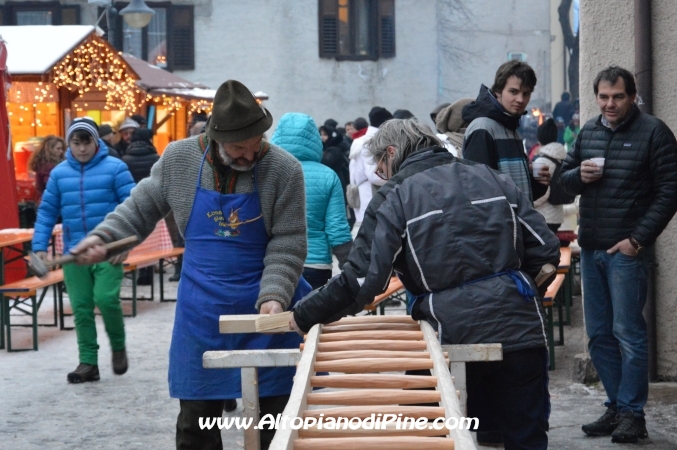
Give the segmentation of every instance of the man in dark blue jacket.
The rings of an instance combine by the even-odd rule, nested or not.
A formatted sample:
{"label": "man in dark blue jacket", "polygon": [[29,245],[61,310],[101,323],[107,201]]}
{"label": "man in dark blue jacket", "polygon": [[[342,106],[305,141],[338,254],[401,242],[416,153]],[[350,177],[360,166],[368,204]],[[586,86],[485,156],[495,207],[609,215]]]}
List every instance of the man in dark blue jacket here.
{"label": "man in dark blue jacket", "polygon": [[571,193],[580,194],[580,228],[578,241],[581,247],[582,278],[585,295],[585,321],[591,358],[607,393],[606,411],[599,420],[581,427],[586,434],[594,436],[612,435],[612,442],[634,442],[647,436],[643,408],[648,398],[648,356],[646,324],[642,314],[647,292],[647,267],[651,252],[643,251],[645,247],[651,247],[673,216],[677,208],[677,143],[672,132],[661,120],[641,112],[635,104],[636,88],[633,73],[612,65],[599,73],[594,82],[594,91],[601,115],[588,121],[581,131],[562,168],[561,183]]}
{"label": "man in dark blue jacket", "polygon": [[308,331],[316,323],[329,323],[349,314],[357,314],[387,287],[392,274],[396,273],[408,291],[417,297],[412,309],[412,318],[427,321],[436,329],[443,344],[501,343],[504,353],[502,362],[476,363],[482,367],[468,368],[468,415],[479,418],[480,427],[489,426],[488,430],[498,429],[507,450],[545,450],[547,446],[549,399],[547,387],[547,362],[545,316],[534,280],[545,265],[559,263],[559,242],[530,201],[509,177],[486,166],[454,158],[429,128],[411,119],[385,122],[369,143],[369,154],[377,163],[377,174],[388,181],[376,194],[366,209],[365,216],[342,272],[321,289],[314,291],[295,308],[292,324],[298,330]]}

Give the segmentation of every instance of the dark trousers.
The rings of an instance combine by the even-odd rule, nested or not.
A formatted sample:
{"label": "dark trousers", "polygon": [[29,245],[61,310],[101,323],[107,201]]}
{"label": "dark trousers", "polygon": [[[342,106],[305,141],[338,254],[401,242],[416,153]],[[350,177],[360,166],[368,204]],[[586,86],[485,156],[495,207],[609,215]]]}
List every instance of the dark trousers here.
{"label": "dark trousers", "polygon": [[317,289],[323,286],[331,279],[332,275],[332,269],[317,269],[305,267],[302,274],[304,278],[310,285],[313,290]]}
{"label": "dark trousers", "polygon": [[468,417],[477,417],[479,421],[478,432],[487,433],[500,430],[506,450],[546,450],[548,443],[547,433],[550,408],[550,401],[548,389],[547,349],[544,347],[504,353],[503,361],[466,363],[466,372],[468,403]]}
{"label": "dark trousers", "polygon": [[[177,419],[176,430],[176,450],[222,450],[223,448],[220,429],[216,425],[210,429],[200,430],[199,417],[222,417],[225,400],[180,400],[180,412]],[[275,417],[283,412],[290,395],[263,397],[259,399],[260,418],[269,413]],[[275,434],[275,430],[260,429],[261,450],[267,450]]]}

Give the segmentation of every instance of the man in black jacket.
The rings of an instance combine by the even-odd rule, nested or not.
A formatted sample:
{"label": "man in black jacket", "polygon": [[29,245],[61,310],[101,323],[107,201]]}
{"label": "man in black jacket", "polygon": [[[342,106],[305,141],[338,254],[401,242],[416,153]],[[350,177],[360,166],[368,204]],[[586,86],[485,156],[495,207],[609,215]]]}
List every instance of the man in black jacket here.
{"label": "man in black jacket", "polygon": [[566,190],[581,195],[579,243],[581,247],[582,276],[585,295],[585,321],[591,357],[608,396],[607,409],[599,420],[581,427],[586,434],[594,436],[612,435],[612,442],[634,442],[647,436],[643,408],[648,398],[648,357],[646,324],[642,314],[646,298],[648,254],[644,247],[651,247],[677,210],[677,143],[672,132],[661,120],[641,112],[635,104],[636,90],[634,76],[628,71],[614,65],[600,72],[594,81],[594,92],[602,115],[587,122],[562,167],[561,183]]}
{"label": "man in black jacket", "polygon": [[527,196],[532,202],[545,194],[549,183],[550,175],[546,167],[540,171],[536,180],[532,174],[521,137],[517,131],[521,118],[524,114],[537,81],[534,71],[528,64],[517,61],[509,61],[500,66],[496,73],[494,83],[490,91],[486,86],[482,85],[477,99],[463,108],[462,113],[463,122],[470,123],[466,131],[462,152],[463,158],[485,164],[492,168],[508,175]]}
{"label": "man in black jacket", "polygon": [[410,119],[385,122],[370,141],[368,150],[374,161],[378,161],[377,175],[389,181],[376,193],[366,210],[364,219],[342,273],[304,299],[295,309],[291,326],[307,332],[314,324],[332,322],[346,315],[359,312],[387,287],[393,271],[400,277],[407,290],[417,297],[412,309],[414,319],[427,321],[438,331],[442,344],[502,343],[504,361],[478,364],[483,366],[467,377],[469,415],[479,418],[480,428],[485,420],[496,423],[502,434],[506,449],[547,449],[549,401],[547,386],[547,355],[543,308],[533,280],[545,265],[559,263],[559,242],[526,196],[509,177],[483,165],[457,159],[447,151],[429,128]]}

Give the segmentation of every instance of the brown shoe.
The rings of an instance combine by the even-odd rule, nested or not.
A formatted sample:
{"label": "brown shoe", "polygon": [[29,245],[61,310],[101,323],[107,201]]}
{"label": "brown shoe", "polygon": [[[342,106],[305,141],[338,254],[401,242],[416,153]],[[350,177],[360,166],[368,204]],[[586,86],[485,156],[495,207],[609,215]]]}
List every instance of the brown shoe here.
{"label": "brown shoe", "polygon": [[124,374],[128,369],[128,362],[126,353],[125,349],[118,351],[112,351],[112,360],[113,370],[115,374],[120,375]]}
{"label": "brown shoe", "polygon": [[67,375],[67,379],[69,383],[79,383],[93,381],[97,381],[100,379],[98,367],[97,365],[83,364],[81,362],[75,370]]}

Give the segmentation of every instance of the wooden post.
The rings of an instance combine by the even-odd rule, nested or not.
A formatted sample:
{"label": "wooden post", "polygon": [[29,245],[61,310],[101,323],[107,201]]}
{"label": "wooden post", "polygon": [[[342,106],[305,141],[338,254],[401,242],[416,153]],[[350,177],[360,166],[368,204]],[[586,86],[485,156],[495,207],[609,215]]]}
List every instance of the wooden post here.
{"label": "wooden post", "polygon": [[254,367],[242,367],[241,372],[242,396],[243,410],[245,421],[250,418],[252,419],[252,425],[244,430],[244,439],[245,449],[250,450],[260,450],[260,437],[258,429],[256,427],[259,422],[259,397],[258,374],[258,368]]}

